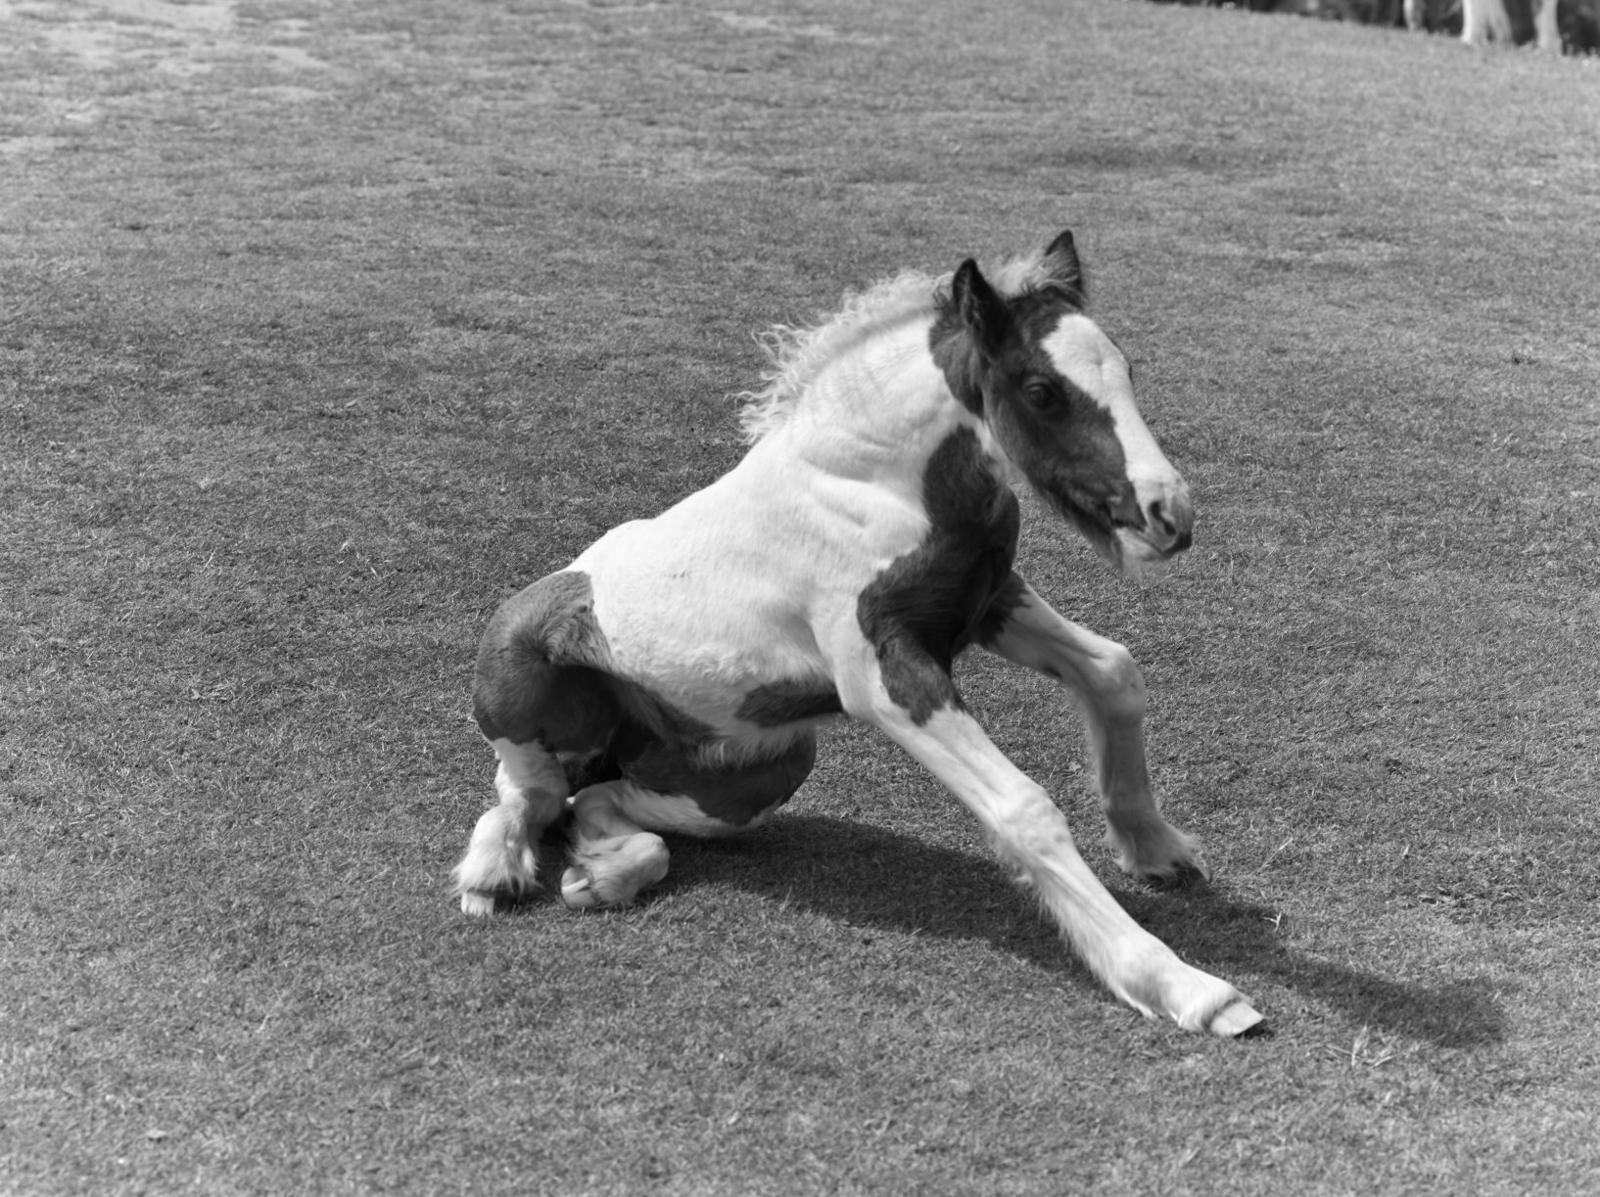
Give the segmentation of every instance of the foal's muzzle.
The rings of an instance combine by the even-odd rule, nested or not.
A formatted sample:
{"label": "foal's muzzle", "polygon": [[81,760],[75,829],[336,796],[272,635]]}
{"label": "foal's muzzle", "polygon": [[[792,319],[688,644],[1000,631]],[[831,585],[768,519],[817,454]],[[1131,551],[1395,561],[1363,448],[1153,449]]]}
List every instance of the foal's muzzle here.
{"label": "foal's muzzle", "polygon": [[1193,538],[1194,510],[1188,487],[1180,476],[1153,483],[1134,483],[1110,508],[1117,541],[1125,558],[1130,557],[1138,562],[1166,559],[1189,548]]}
{"label": "foal's muzzle", "polygon": [[1191,546],[1194,519],[1192,505],[1186,487],[1181,494],[1153,500],[1145,506],[1146,538],[1166,555],[1186,550]]}

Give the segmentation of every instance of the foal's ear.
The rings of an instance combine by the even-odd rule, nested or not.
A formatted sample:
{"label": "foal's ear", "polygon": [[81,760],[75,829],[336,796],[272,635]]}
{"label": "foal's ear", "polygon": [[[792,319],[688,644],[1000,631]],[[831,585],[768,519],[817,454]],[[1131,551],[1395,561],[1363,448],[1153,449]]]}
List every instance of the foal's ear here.
{"label": "foal's ear", "polygon": [[960,319],[981,354],[991,360],[999,356],[1010,330],[1010,317],[1004,303],[983,276],[974,260],[968,258],[957,270],[951,283],[951,298]]}
{"label": "foal's ear", "polygon": [[1087,298],[1084,275],[1071,231],[1065,229],[1050,245],[1045,252],[1041,264],[1045,273],[1052,283],[1065,291],[1073,304],[1080,309],[1086,306]]}

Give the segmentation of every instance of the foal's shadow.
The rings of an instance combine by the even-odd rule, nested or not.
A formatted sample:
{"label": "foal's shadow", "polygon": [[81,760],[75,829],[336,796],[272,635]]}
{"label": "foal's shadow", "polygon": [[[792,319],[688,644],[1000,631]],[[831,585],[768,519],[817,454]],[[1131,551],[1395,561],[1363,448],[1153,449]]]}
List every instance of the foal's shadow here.
{"label": "foal's shadow", "polygon": [[[790,814],[748,837],[709,841],[672,840],[673,880],[719,882],[795,903],[842,922],[958,939],[983,939],[1046,970],[1088,976],[1047,924],[1009,884],[994,858],[929,845],[906,835],[825,816]],[[1155,892],[1132,886],[1118,888],[1116,898],[1137,921],[1193,963],[1225,976],[1248,970],[1343,1009],[1354,1021],[1446,1047],[1466,1047],[1504,1041],[1507,1018],[1483,982],[1467,978],[1438,988],[1401,983],[1295,953],[1277,937],[1277,919],[1266,907],[1236,900],[1200,881]]]}

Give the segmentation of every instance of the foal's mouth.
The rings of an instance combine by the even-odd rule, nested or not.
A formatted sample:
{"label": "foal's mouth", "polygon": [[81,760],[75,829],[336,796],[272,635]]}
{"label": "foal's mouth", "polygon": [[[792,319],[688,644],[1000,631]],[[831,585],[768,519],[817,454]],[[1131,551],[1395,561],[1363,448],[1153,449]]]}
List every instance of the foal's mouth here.
{"label": "foal's mouth", "polygon": [[1141,533],[1134,534],[1136,539],[1144,544],[1161,560],[1167,560],[1177,556],[1191,548],[1193,543],[1192,533],[1186,530],[1161,542],[1156,541]]}
{"label": "foal's mouth", "polygon": [[1160,488],[1154,497],[1143,501],[1136,492],[1131,502],[1111,508],[1112,535],[1122,550],[1130,549],[1140,561],[1167,561],[1188,550],[1193,544],[1194,510],[1187,488],[1181,482]]}
{"label": "foal's mouth", "polygon": [[1123,575],[1136,579],[1147,577],[1187,551],[1192,546],[1192,535],[1185,530],[1174,537],[1152,539],[1145,530],[1118,526],[1108,538],[1106,555]]}

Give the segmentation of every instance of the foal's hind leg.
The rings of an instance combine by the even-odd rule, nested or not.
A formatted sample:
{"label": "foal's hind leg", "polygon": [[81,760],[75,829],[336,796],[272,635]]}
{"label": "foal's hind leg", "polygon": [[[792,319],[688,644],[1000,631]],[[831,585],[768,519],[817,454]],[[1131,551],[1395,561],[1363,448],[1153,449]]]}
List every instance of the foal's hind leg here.
{"label": "foal's hind leg", "polygon": [[537,743],[519,744],[503,739],[493,742],[499,759],[495,783],[500,802],[478,819],[465,856],[451,874],[464,914],[483,916],[493,913],[497,896],[515,900],[537,886],[535,845],[542,830],[561,816],[569,789],[565,772],[557,757]]}
{"label": "foal's hind leg", "polygon": [[1107,839],[1124,871],[1141,877],[1167,879],[1187,872],[1210,876],[1195,840],[1168,824],[1158,809],[1147,769],[1143,732],[1146,695],[1142,674],[1129,652],[1119,644],[1068,621],[1014,575],[1017,605],[1006,614],[998,630],[984,637],[982,643],[1000,656],[1048,674],[1072,691],[1082,711],[1108,827]]}
{"label": "foal's hind leg", "polygon": [[574,825],[571,861],[562,878],[562,897],[568,906],[577,909],[629,905],[643,889],[662,881],[668,871],[669,853],[661,836],[642,829],[632,816],[651,796],[631,781],[619,780],[586,787],[577,794],[573,803]]}
{"label": "foal's hind leg", "polygon": [[625,779],[585,788],[574,798],[575,829],[572,862],[563,879],[563,899],[573,907],[624,905],[667,874],[668,852],[657,831],[707,838],[722,837],[759,827],[798,790],[814,766],[816,748],[814,736],[807,731],[772,744],[756,758],[709,764],[659,742],[636,747],[621,764]]}

